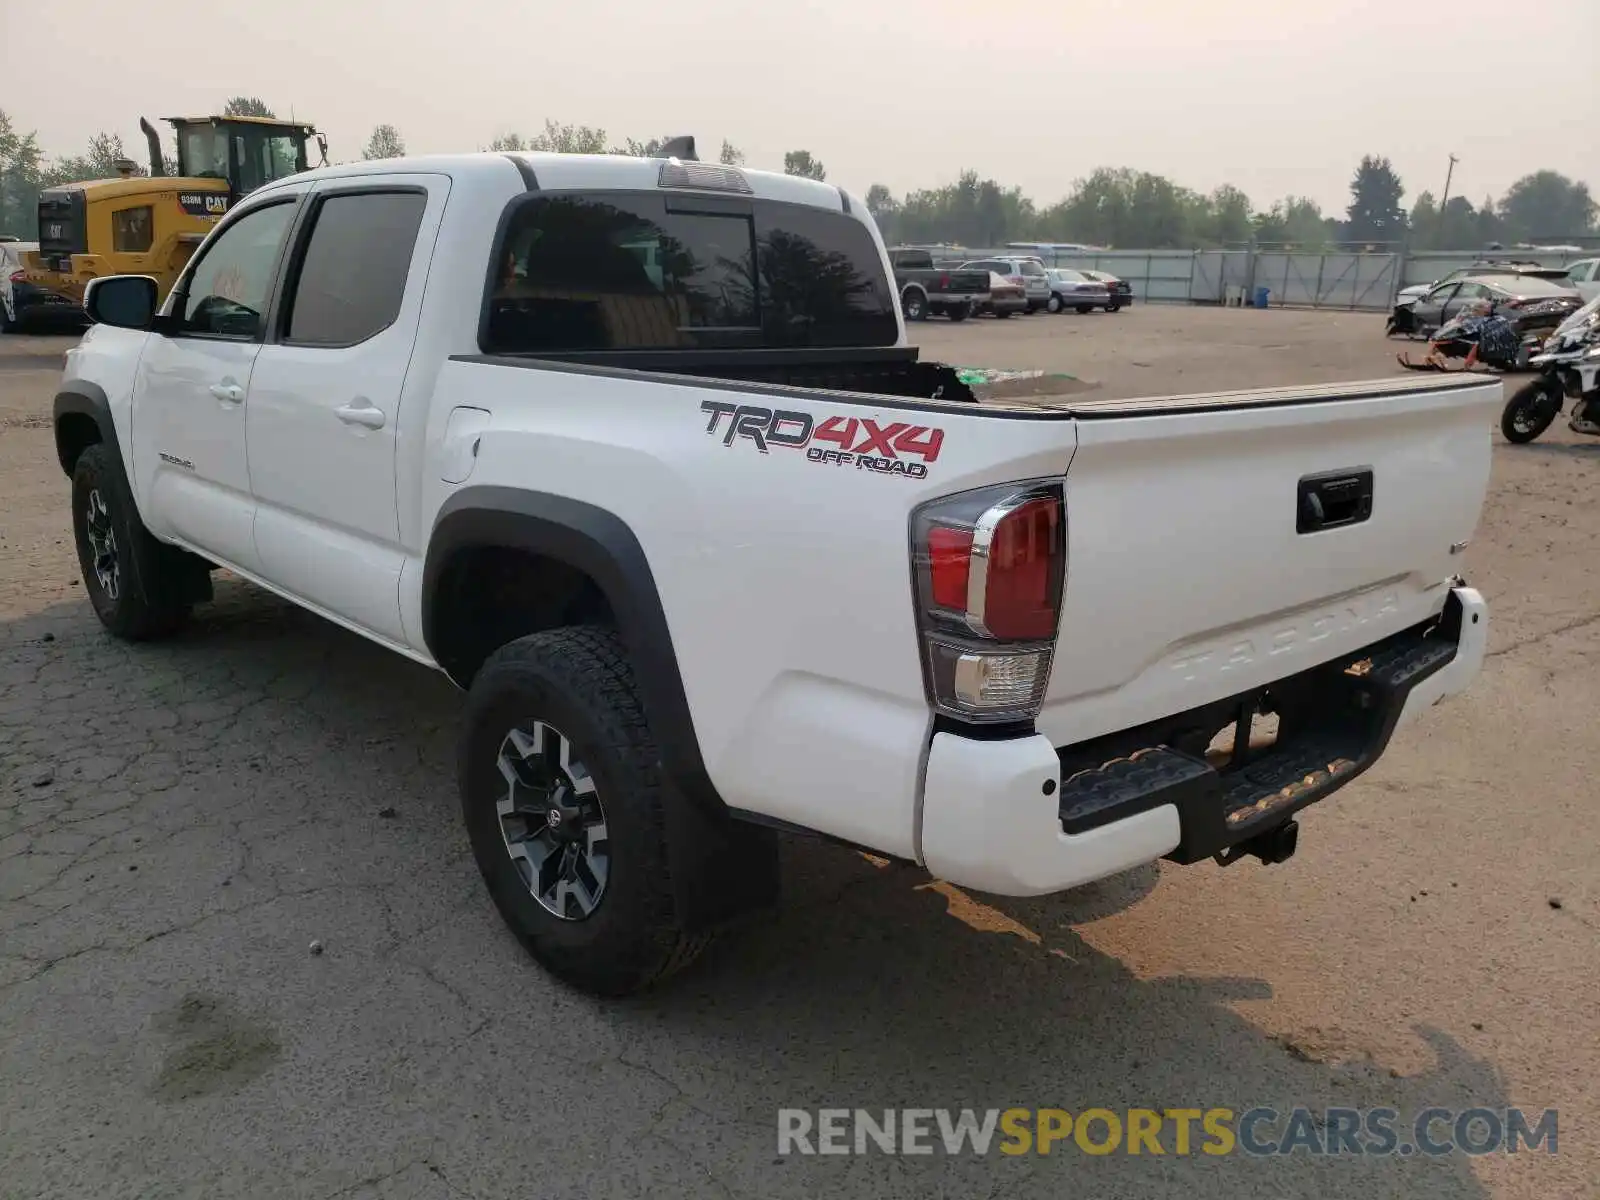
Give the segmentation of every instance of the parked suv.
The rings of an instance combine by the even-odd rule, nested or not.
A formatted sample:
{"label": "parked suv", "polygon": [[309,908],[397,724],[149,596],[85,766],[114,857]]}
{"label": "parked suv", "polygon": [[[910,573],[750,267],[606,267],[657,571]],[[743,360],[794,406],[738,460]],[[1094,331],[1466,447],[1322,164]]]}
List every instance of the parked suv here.
{"label": "parked suv", "polygon": [[1026,299],[1026,312],[1032,313],[1047,306],[1051,293],[1050,281],[1042,261],[1034,257],[1005,257],[970,261],[961,264],[961,269],[986,269],[1005,278],[1009,282],[1023,287]]}

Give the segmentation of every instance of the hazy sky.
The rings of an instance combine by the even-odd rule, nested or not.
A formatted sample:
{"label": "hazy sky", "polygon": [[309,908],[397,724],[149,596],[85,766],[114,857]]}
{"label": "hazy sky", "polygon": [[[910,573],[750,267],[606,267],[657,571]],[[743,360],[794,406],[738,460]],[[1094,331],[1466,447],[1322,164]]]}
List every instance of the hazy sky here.
{"label": "hazy sky", "polygon": [[733,0],[383,0],[289,0],[220,4],[175,0],[0,0],[0,105],[22,131],[36,128],[47,153],[77,152],[96,130],[114,130],[143,158],[136,118],[211,112],[233,93],[258,94],[279,112],[315,121],[329,137],[332,159],[356,158],[375,123],[395,123],[413,152],[481,149],[498,132],[539,130],[545,117],[603,127],[614,141],[691,132],[708,158],[726,137],[746,151],[751,165],[780,169],[784,150],[805,147],[825,163],[830,179],[859,192],[880,181],[897,193],[947,181],[968,166],[1049,203],[1098,165],[1129,165],[1204,191],[1230,181],[1261,205],[1296,192],[1342,212],[1352,171],[1363,152],[1388,154],[1407,183],[1407,207],[1421,190],[1441,190],[1449,152],[1460,156],[1452,191],[1478,201],[1535,168],[1550,167],[1600,186],[1600,0],[847,0],[793,0],[763,5]]}

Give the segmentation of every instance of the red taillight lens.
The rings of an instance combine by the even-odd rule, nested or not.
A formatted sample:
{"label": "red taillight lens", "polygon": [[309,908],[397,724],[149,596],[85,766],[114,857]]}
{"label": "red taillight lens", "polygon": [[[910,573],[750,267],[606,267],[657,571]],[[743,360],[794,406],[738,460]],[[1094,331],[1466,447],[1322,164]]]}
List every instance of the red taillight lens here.
{"label": "red taillight lens", "polygon": [[964,612],[967,606],[973,536],[971,530],[935,526],[927,531],[927,550],[932,600],[937,607],[955,612]]}
{"label": "red taillight lens", "polygon": [[917,510],[912,519],[913,554],[918,594],[918,622],[930,698],[937,709],[969,721],[1025,720],[1036,715],[1046,686],[1063,597],[1067,564],[1066,513],[1061,481],[1039,481],[967,492],[932,502]]}
{"label": "red taillight lens", "polygon": [[950,282],[950,277],[948,273],[941,274],[939,287],[948,289]]}
{"label": "red taillight lens", "polygon": [[1018,275],[1007,276],[1008,282],[1016,286],[1024,286],[1024,280],[1022,276]]}
{"label": "red taillight lens", "polygon": [[14,284],[22,283],[26,281],[26,275],[24,270],[17,270],[10,275],[10,281]]}
{"label": "red taillight lens", "polygon": [[1065,545],[1061,527],[1062,505],[1055,497],[1037,497],[1011,510],[996,523],[988,545],[986,569],[980,571],[981,596],[973,595],[973,602],[981,606],[980,622],[994,638],[1005,640],[1031,640],[1051,638],[1055,632],[1060,594],[1058,569],[1065,559]]}

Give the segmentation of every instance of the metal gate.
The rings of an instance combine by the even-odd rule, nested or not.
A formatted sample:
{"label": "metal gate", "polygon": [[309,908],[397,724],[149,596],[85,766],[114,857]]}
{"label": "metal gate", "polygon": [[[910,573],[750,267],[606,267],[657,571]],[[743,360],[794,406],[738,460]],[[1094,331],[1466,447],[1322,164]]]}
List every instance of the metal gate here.
{"label": "metal gate", "polygon": [[1223,300],[1225,292],[1224,270],[1226,251],[1201,251],[1194,254],[1189,294],[1189,300],[1217,304]]}
{"label": "metal gate", "polygon": [[1270,289],[1272,304],[1321,308],[1384,310],[1389,306],[1397,278],[1398,256],[1394,254],[1304,253],[1267,252],[1256,255],[1253,287]]}

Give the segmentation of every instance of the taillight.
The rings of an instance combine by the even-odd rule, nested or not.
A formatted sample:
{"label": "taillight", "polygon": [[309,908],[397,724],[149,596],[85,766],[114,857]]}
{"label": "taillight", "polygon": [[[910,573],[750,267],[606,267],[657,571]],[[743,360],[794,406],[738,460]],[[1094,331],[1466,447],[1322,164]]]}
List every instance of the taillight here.
{"label": "taillight", "polygon": [[25,271],[19,269],[11,274],[9,278],[13,284],[25,283],[26,279]]}
{"label": "taillight", "polygon": [[943,289],[948,289],[950,284],[950,277],[948,273],[941,274],[939,286]]}
{"label": "taillight", "polygon": [[1065,583],[1067,553],[1064,490],[1061,481],[1038,481],[982,489],[929,502],[912,516],[913,561],[917,587],[918,623],[930,701],[942,712],[969,721],[985,722],[1030,719],[1039,711],[1049,674]]}
{"label": "taillight", "polygon": [[1024,278],[1020,275],[1011,275],[1006,277],[1008,282],[1015,286],[1024,286]]}

